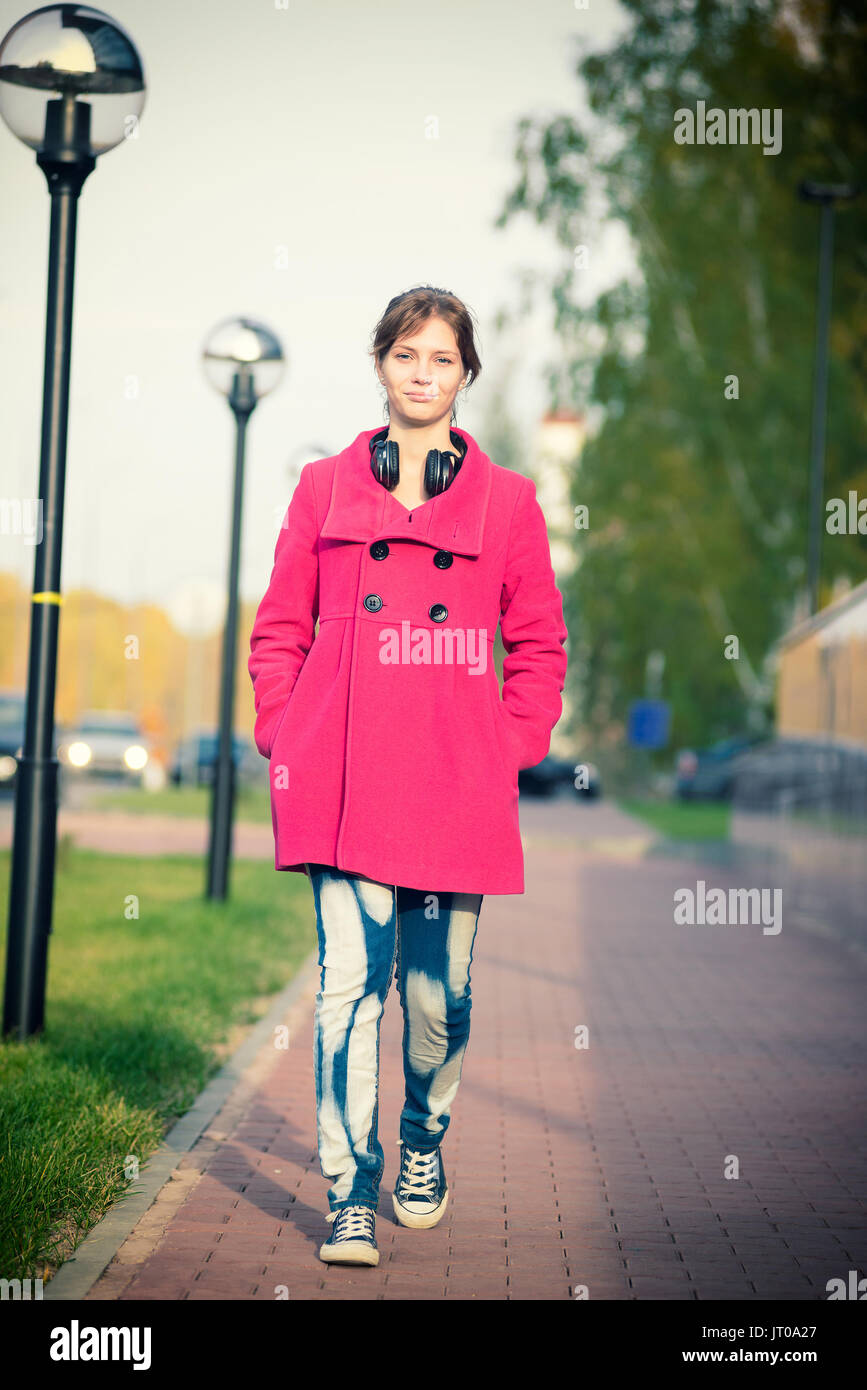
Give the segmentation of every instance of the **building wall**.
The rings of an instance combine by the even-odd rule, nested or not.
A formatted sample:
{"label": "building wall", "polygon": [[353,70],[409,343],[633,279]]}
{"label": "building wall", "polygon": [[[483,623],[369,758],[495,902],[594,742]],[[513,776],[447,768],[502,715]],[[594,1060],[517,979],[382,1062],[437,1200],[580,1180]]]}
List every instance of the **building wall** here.
{"label": "building wall", "polygon": [[777,707],[777,731],[780,736],[826,736],[854,741],[867,747],[867,640],[856,633],[835,643],[822,642],[822,633],[820,629],[784,649],[781,654],[778,678]]}

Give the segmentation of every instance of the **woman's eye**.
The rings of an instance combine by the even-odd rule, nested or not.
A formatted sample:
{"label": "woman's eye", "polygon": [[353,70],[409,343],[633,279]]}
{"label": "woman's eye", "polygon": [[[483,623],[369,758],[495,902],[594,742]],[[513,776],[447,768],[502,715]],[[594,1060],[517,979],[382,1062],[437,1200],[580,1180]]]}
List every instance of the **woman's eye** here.
{"label": "woman's eye", "polygon": [[[452,365],[451,359],[441,356],[437,359],[445,365]],[[400,359],[407,358],[410,354],[400,352],[395,354],[396,358]]]}

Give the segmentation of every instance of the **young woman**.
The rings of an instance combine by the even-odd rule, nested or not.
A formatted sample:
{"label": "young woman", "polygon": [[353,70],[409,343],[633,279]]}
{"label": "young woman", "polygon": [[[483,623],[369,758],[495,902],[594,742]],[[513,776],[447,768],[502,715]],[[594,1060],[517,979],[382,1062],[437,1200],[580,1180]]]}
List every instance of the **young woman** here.
{"label": "young woman", "polygon": [[[321,973],[313,1027],[318,1146],[333,1226],[319,1256],[326,1262],[378,1264],[374,1225],[385,1158],[378,1136],[379,1029],[394,966],[404,1017],[405,1103],[400,1118],[400,1168],[393,1194],[394,1215],[404,1227],[431,1227],[442,1218],[449,1198],[441,1148],[459,1082],[470,1025],[470,966],[483,895],[524,893],[523,858],[518,816],[518,770],[541,762],[559,716],[567,662],[562,600],[552,569],[545,521],[531,479],[493,463],[466,431],[451,426],[457,393],[481,372],[470,313],[451,292],[420,286],[392,299],[375,330],[372,357],[388,406],[388,428],[363,430],[341,454],[305,464],[277,539],[272,574],[251,630],[249,667],[256,711],[254,739],[270,768],[276,870],[307,873],[314,897]],[[502,700],[492,657],[498,623],[505,649]]]}

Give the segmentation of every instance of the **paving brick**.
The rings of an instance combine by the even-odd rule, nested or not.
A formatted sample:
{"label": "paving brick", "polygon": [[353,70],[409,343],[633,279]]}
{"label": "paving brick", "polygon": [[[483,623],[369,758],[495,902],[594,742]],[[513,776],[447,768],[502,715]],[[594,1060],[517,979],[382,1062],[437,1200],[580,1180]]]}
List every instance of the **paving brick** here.
{"label": "paving brick", "polygon": [[673,1262],[636,1261],[626,1260],[625,1265],[627,1274],[632,1281],[638,1278],[656,1278],[671,1282],[687,1281],[689,1277],[689,1272],[686,1266],[679,1262]]}
{"label": "paving brick", "polygon": [[700,1273],[718,1273],[721,1277],[729,1271],[739,1275],[744,1272],[742,1262],[732,1255],[726,1257],[722,1256],[705,1257],[700,1255],[684,1255],[683,1260],[684,1267],[697,1278]]}
{"label": "paving brick", "polygon": [[755,1292],[751,1284],[747,1283],[740,1284],[728,1282],[722,1282],[710,1283],[699,1280],[696,1284],[694,1296],[701,1301],[721,1301],[730,1300],[747,1301],[756,1297]]}
{"label": "paving brick", "polygon": [[508,1291],[508,1286],[505,1279],[491,1279],[479,1277],[465,1277],[449,1275],[444,1282],[444,1287],[449,1294],[470,1297],[504,1299]]}
{"label": "paving brick", "polygon": [[693,1288],[685,1281],[674,1281],[642,1276],[633,1278],[631,1285],[632,1291],[642,1298],[650,1300],[657,1299],[690,1301],[694,1298]]}

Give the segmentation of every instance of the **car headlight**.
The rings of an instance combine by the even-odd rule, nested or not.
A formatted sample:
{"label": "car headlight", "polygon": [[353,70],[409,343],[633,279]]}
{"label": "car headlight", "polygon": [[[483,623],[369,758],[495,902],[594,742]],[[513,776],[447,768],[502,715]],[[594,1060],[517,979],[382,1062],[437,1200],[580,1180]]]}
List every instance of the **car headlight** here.
{"label": "car headlight", "polygon": [[66,753],[67,758],[71,765],[77,767],[84,767],[92,760],[92,751],[89,745],[82,741],[75,741],[68,746]]}
{"label": "car headlight", "polygon": [[140,745],[132,745],[126,749],[124,756],[124,761],[129,769],[133,771],[139,771],[144,768],[148,760],[148,754],[144,747]]}

